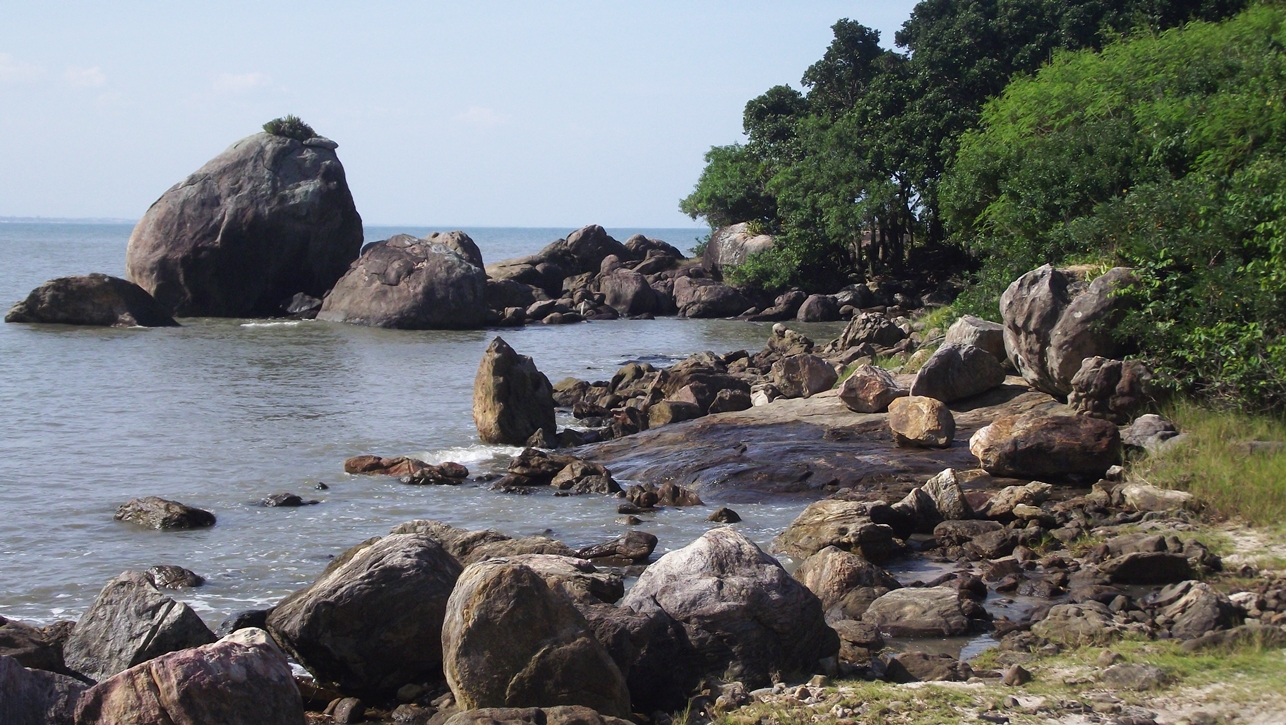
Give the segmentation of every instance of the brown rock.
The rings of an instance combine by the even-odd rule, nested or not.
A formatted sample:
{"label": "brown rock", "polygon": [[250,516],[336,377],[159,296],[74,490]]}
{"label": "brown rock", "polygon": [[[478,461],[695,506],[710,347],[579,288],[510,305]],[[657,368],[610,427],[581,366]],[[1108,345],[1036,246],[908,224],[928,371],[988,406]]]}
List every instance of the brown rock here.
{"label": "brown rock", "polygon": [[481,439],[485,443],[522,445],[536,432],[543,429],[552,435],[556,430],[556,425],[552,389],[547,378],[537,370],[530,357],[519,355],[501,338],[496,337],[488,348],[481,361],[475,381],[473,399],[473,417]]}
{"label": "brown rock", "polygon": [[806,398],[832,388],[838,379],[838,375],[831,365],[819,357],[809,354],[788,356],[772,365],[773,381],[784,397],[793,398]]}
{"label": "brown rock", "polygon": [[992,475],[1035,478],[1102,477],[1109,467],[1121,462],[1121,441],[1119,429],[1108,421],[1082,416],[1052,416],[1035,413],[1012,416],[1003,416],[976,432],[970,440],[970,450],[978,459],[982,468]]}
{"label": "brown rock", "polygon": [[908,396],[895,399],[889,406],[888,422],[896,443],[900,446],[945,448],[950,446],[954,438],[955,430],[955,423],[953,415],[943,402],[932,398],[916,396]]}
{"label": "brown rock", "polygon": [[14,305],[5,316],[5,323],[35,323],[125,327],[143,326],[148,327],[178,326],[177,322],[144,290],[134,283],[115,277],[96,273],[85,276],[64,277],[48,281],[31,292],[26,299]]}
{"label": "brown rock", "polygon": [[860,366],[844,381],[839,390],[839,397],[848,409],[861,413],[878,413],[886,411],[893,400],[908,395],[909,391],[898,384],[892,374],[883,368],[869,364]]}
{"label": "brown rock", "polygon": [[216,517],[210,512],[173,501],[151,496],[133,499],[117,509],[114,519],[158,530],[203,528],[215,525]]}

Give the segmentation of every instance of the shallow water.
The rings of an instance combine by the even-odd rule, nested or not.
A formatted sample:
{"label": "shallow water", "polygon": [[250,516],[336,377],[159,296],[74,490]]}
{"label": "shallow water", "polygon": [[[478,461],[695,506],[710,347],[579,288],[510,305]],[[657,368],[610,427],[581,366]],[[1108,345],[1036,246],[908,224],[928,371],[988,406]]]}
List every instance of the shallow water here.
{"label": "shallow water", "polygon": [[[166,563],[187,567],[208,578],[206,586],[178,593],[212,625],[233,611],[271,604],[313,579],[332,555],[411,518],[433,518],[469,528],[492,527],[515,536],[546,532],[576,548],[610,538],[624,530],[614,522],[617,499],[595,496],[556,498],[547,490],[524,496],[497,494],[476,483],[457,487],[412,487],[384,478],[343,475],[341,461],[357,453],[409,454],[464,463],[476,472],[517,450],[479,445],[470,415],[472,384],[479,358],[495,333],[532,358],[554,382],[565,376],[604,380],[629,359],[673,360],[703,350],[761,349],[771,325],[719,320],[620,321],[488,331],[387,331],[328,323],[198,319],[177,328],[124,330],[0,324],[0,608],[2,615],[37,622],[78,616],[107,580],[124,570]],[[48,278],[96,271],[121,275],[129,225],[0,224],[0,304],[12,304]],[[218,523],[212,529],[187,532],[150,532],[111,519],[117,505],[143,494],[171,498],[216,512]],[[645,518],[644,529],[661,537],[658,553],[685,545],[709,527],[709,507],[665,510]],[[531,253],[568,230],[470,230],[487,260]],[[802,502],[737,503],[747,535],[765,545],[804,507]],[[257,500],[287,490],[323,503],[298,509],[260,508]],[[637,230],[687,248],[691,230]],[[835,326],[796,326],[820,340],[832,335]],[[367,240],[380,239],[402,229],[367,229]],[[635,230],[608,230],[622,240]]]}

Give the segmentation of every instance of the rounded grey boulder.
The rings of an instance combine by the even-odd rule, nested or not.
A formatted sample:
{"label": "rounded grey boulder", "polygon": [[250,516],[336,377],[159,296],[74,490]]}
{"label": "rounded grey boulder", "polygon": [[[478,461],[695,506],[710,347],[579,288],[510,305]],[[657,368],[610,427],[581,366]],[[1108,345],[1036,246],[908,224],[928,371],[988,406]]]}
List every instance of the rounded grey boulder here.
{"label": "rounded grey boulder", "polygon": [[252,317],[280,314],[281,305],[300,292],[320,299],[343,274],[362,248],[362,225],[346,181],[344,170],[333,148],[260,132],[240,140],[165,193],[146,212],[131,234],[126,257],[127,278],[149,292],[163,308],[178,316]]}
{"label": "rounded grey boulder", "polygon": [[317,319],[395,329],[446,329],[475,328],[484,325],[486,314],[486,275],[482,267],[473,263],[459,250],[476,253],[476,247],[462,232],[452,232],[450,237],[440,234],[426,240],[403,234],[369,245],[322,303]]}

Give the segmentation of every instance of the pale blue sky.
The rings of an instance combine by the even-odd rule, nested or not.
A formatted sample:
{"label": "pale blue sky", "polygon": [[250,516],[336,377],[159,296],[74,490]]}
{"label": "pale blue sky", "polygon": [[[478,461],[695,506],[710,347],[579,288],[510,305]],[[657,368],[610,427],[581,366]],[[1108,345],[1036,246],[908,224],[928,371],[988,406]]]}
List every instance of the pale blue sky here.
{"label": "pale blue sky", "polygon": [[886,47],[915,4],[910,0],[879,2],[490,2],[416,3],[372,2],[67,3],[6,0],[0,7],[0,216],[137,218],[164,190],[270,118],[293,112],[336,141],[359,210],[367,223],[496,226],[693,226],[676,205],[692,188],[709,146],[738,141],[743,103],[776,83],[794,84],[830,43],[830,24],[845,16],[881,30]]}

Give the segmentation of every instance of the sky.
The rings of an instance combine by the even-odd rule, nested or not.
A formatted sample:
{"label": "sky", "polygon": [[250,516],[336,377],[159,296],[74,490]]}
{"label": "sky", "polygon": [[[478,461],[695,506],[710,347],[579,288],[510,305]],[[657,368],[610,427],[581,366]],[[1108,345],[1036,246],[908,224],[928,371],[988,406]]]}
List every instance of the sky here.
{"label": "sky", "polygon": [[270,119],[293,112],[335,142],[359,211],[368,224],[575,227],[593,223],[614,227],[690,227],[698,225],[677,210],[678,200],[692,191],[708,148],[742,140],[741,115],[745,102],[776,84],[793,84],[826,51],[834,21],[847,17],[879,30],[886,48],[914,5],[912,0],[870,2],[780,1],[516,2],[144,2],[80,3],[7,0],[0,7],[0,216],[137,219],[161,193]]}

